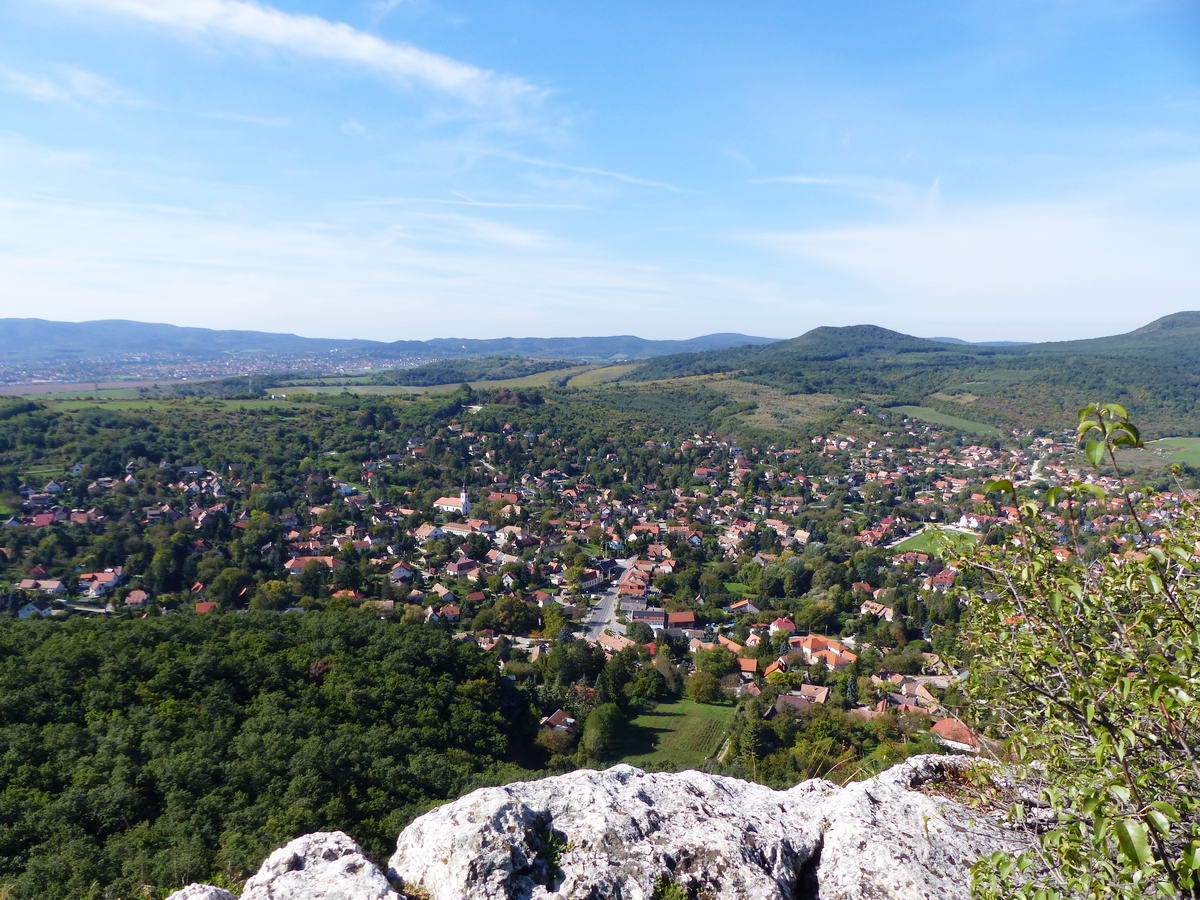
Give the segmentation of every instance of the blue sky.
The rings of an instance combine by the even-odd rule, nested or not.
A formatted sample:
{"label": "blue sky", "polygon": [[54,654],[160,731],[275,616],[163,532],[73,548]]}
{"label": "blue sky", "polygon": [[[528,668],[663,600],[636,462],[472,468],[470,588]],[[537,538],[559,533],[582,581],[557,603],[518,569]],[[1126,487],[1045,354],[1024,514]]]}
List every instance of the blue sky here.
{"label": "blue sky", "polygon": [[274,5],[233,0],[6,0],[0,7],[0,314],[76,320],[106,317],[378,339],[627,333],[666,338],[729,330],[787,338],[822,324],[874,323],[911,333],[981,339],[1050,339],[1115,333],[1200,302],[1200,3],[1165,0],[683,3],[461,2],[457,0],[280,0]]}

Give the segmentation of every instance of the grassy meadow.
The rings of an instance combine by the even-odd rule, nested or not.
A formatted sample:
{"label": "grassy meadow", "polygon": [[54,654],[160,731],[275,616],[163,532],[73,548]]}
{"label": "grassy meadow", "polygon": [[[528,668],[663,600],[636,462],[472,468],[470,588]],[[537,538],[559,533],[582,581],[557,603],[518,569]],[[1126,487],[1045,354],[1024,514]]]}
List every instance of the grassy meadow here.
{"label": "grassy meadow", "polygon": [[686,698],[675,702],[659,704],[653,711],[637,716],[623,736],[619,761],[648,770],[681,770],[699,767],[719,750],[734,711],[732,702],[717,704],[699,704]]}

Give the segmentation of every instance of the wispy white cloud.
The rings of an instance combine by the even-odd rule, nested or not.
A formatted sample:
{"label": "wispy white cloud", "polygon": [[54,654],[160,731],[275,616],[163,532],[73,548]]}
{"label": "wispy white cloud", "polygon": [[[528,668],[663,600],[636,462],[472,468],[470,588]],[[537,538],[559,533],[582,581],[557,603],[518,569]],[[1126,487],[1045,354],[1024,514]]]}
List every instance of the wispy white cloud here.
{"label": "wispy white cloud", "polygon": [[730,147],[719,147],[718,152],[724,156],[738,164],[743,170],[752,171],[755,165],[749,155]]}
{"label": "wispy white cloud", "polygon": [[497,151],[493,155],[535,167],[569,171],[579,174],[600,177],[638,186],[655,188],[677,193],[681,192],[681,188],[665,182],[640,177],[617,171],[574,165],[517,154]]}
{"label": "wispy white cloud", "polygon": [[509,200],[502,201],[490,200],[483,200],[472,198],[461,192],[453,192],[457,200],[441,202],[453,203],[470,206],[497,208],[553,209],[585,209],[584,205],[572,203],[558,203],[531,201]]}
{"label": "wispy white cloud", "polygon": [[1116,332],[1132,327],[1131,308],[1139,310],[1134,321],[1194,307],[1200,292],[1200,271],[1195,264],[1195,248],[1200,245],[1200,215],[1171,215],[1104,204],[1060,200],[956,209],[937,217],[835,228],[750,234],[750,241],[796,260],[808,277],[825,280],[826,292],[852,298],[859,310],[871,307],[878,322],[912,333],[946,333],[967,338],[1067,337]]}
{"label": "wispy white cloud", "polygon": [[131,104],[136,101],[130,94],[109,80],[95,73],[76,67],[60,67],[50,72],[36,75],[0,66],[0,88],[39,102],[52,103],[84,102],[98,104]]}
{"label": "wispy white cloud", "polygon": [[183,33],[228,38],[326,60],[362,67],[407,85],[419,85],[459,99],[479,108],[501,107],[508,113],[521,104],[539,102],[548,92],[514,75],[497,73],[404,43],[388,41],[343,23],[311,15],[286,12],[270,6],[244,0],[50,0],[56,3],[112,15],[125,16]]}
{"label": "wispy white cloud", "polygon": [[518,199],[492,200],[478,199],[455,190],[450,198],[406,196],[380,197],[345,202],[341,205],[355,207],[374,207],[445,206],[508,209],[579,210],[588,208],[582,204],[559,202],[546,202],[534,200]]}
{"label": "wispy white cloud", "polygon": [[373,0],[369,3],[369,7],[372,23],[377,26],[393,12],[401,6],[413,4],[417,0]]}
{"label": "wispy white cloud", "polygon": [[225,111],[214,111],[200,114],[204,117],[219,120],[245,124],[249,124],[272,128],[287,128],[293,124],[290,118],[279,116],[261,116],[250,114]]}
{"label": "wispy white cloud", "polygon": [[[231,213],[6,197],[0,194],[0,271],[4,271],[0,315],[34,307],[55,318],[89,319],[101,308],[107,316],[206,325],[217,324],[327,336],[367,336],[382,339],[445,336],[484,337],[510,331],[513,320],[528,334],[616,333],[631,330],[650,336],[685,337],[728,328],[725,306],[735,296],[746,321],[766,321],[786,300],[777,288],[752,280],[611,257],[595,248],[578,247],[549,235],[478,217],[420,214],[364,223],[361,216],[321,222],[251,221]],[[683,302],[695,305],[691,315],[678,315]]]}
{"label": "wispy white cloud", "polygon": [[472,216],[457,215],[446,218],[446,224],[455,231],[464,232],[476,240],[485,244],[516,249],[531,250],[549,248],[557,242],[543,231],[519,227],[511,224]]}
{"label": "wispy white cloud", "polygon": [[912,210],[936,203],[939,186],[937,178],[929,187],[923,189],[902,180],[858,175],[818,175],[797,174],[748,179],[748,184],[785,184],[814,187],[847,193],[872,203],[898,210]]}
{"label": "wispy white cloud", "polygon": [[52,103],[65,102],[71,99],[69,92],[61,85],[54,81],[9,69],[0,69],[0,83],[7,92],[14,93],[39,102]]}

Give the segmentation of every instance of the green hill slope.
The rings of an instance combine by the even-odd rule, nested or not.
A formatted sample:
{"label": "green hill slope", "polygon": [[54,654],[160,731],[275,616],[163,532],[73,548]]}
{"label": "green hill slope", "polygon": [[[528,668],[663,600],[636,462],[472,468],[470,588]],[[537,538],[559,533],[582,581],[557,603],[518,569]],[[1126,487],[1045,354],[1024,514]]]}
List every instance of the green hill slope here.
{"label": "green hill slope", "polygon": [[739,377],[799,393],[821,393],[884,404],[919,404],[973,421],[1004,426],[1036,427],[1059,420],[1093,399],[1103,398],[1139,408],[1150,431],[1161,434],[1199,434],[1200,426],[1200,312],[1181,312],[1158,320],[1126,334],[1083,340],[997,346],[932,341],[869,325],[817,328],[799,337],[764,346],[663,357],[649,361],[626,377],[633,380],[657,380],[704,374],[737,373]]}

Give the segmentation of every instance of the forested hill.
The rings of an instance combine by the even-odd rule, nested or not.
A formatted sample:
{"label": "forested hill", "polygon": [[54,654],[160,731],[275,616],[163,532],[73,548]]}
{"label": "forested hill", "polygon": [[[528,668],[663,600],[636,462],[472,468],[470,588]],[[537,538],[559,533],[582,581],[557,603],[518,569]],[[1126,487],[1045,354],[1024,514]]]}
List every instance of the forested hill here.
{"label": "forested hill", "polygon": [[75,323],[28,318],[0,319],[0,361],[11,365],[74,357],[74,361],[143,353],[186,360],[209,360],[240,354],[291,354],[305,358],[333,355],[360,358],[395,359],[405,357],[431,359],[465,357],[493,354],[519,355],[553,359],[586,360],[641,359],[659,355],[767,343],[772,339],[736,334],[712,334],[686,340],[653,340],[627,335],[595,337],[526,338],[508,337],[484,340],[441,338],[429,340],[352,340],[309,338],[292,334],[196,328],[118,320],[105,320]]}
{"label": "forested hill", "polygon": [[1158,433],[1200,433],[1200,311],[1172,314],[1126,334],[1083,340],[1010,345],[969,344],[923,339],[870,325],[816,328],[799,337],[762,346],[673,355],[650,360],[625,377],[646,382],[685,376],[737,373],[739,377],[800,393],[821,393],[885,403],[933,405],[975,421],[1031,426],[1057,418],[1102,395],[1142,410],[1145,423]]}

